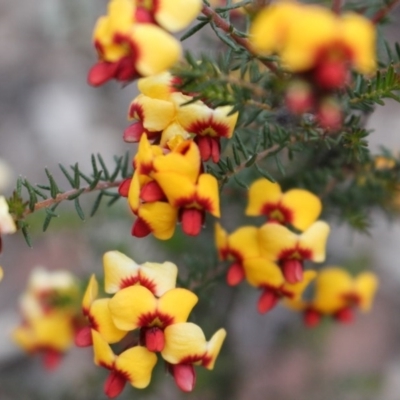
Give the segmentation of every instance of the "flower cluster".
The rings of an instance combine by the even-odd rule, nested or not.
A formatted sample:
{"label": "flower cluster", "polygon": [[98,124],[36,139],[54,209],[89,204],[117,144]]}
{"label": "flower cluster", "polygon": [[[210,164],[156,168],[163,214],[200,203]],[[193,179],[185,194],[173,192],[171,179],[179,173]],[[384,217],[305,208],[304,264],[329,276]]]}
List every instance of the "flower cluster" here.
{"label": "flower cluster", "polygon": [[[109,251],[104,256],[105,292],[114,296],[98,299],[98,283],[93,275],[90,280],[82,304],[82,310],[89,324],[78,332],[75,339],[78,346],[93,345],[95,364],[109,369],[110,373],[105,383],[104,392],[111,398],[119,395],[128,381],[135,388],[144,388],[150,383],[152,371],[157,362],[157,352],[163,358],[178,387],[182,390],[188,392],[194,388],[196,377],[194,365],[200,365],[212,370],[226,335],[225,329],[218,330],[208,342],[202,329],[193,323],[187,321],[190,313],[198,300],[197,296],[189,290],[176,287],[177,267],[172,262],[138,264],[118,251]],[[123,351],[116,355],[110,344],[123,343]]]}
{"label": "flower cluster", "polygon": [[49,272],[42,268],[36,268],[31,274],[27,289],[21,298],[20,305],[23,320],[21,325],[14,330],[12,336],[15,342],[28,352],[42,354],[45,367],[51,369],[57,367],[63,355],[72,345],[75,331],[82,323],[79,310],[79,283],[75,277],[67,271],[61,271]]}
{"label": "flower cluster", "polygon": [[165,0],[161,1],[153,0],[110,0],[107,14],[99,19],[94,29],[93,40],[100,60],[91,68],[88,78],[89,83],[94,86],[100,86],[112,78],[124,82],[128,82],[142,76],[147,76],[156,74],[166,70],[175,64],[179,59],[181,52],[181,47],[178,41],[170,34],[178,31],[186,27],[195,19],[201,8],[201,0]]}
{"label": "flower cluster", "polygon": [[128,142],[138,142],[143,134],[147,135],[148,139],[159,143],[163,147],[167,147],[169,142],[178,136],[187,139],[192,137],[195,142],[199,147],[202,160],[206,161],[210,159],[214,162],[218,162],[220,157],[220,138],[231,138],[238,118],[238,113],[229,114],[233,111],[231,106],[211,108],[201,101],[184,104],[193,101],[193,97],[178,91],[174,86],[176,79],[169,72],[141,79],[138,82],[138,88],[141,94],[132,101],[129,110],[129,118],[136,120],[124,133],[124,140]]}
{"label": "flower cluster", "polygon": [[320,125],[328,128],[337,129],[341,124],[341,108],[335,97],[335,91],[343,88],[350,80],[351,76],[350,72],[351,68],[362,74],[372,73],[376,67],[375,52],[375,28],[371,21],[358,14],[352,13],[346,13],[340,16],[328,9],[317,5],[305,5],[300,3],[284,1],[272,4],[260,12],[254,22],[251,29],[251,41],[256,52],[265,55],[275,53],[279,55],[284,66],[290,71],[295,73],[296,77],[289,85],[286,96],[287,105],[292,112],[300,114],[309,111],[315,111]]}
{"label": "flower cluster", "polygon": [[310,301],[297,298],[292,300],[288,299],[285,303],[288,307],[304,313],[304,321],[307,326],[312,327],[317,326],[322,316],[326,315],[334,318],[338,321],[344,323],[349,323],[353,321],[354,317],[354,308],[358,307],[364,312],[369,311],[371,307],[373,298],[377,288],[378,282],[376,277],[373,273],[367,272],[363,272],[354,278],[345,270],[339,267],[328,267],[319,273],[315,281],[314,293]]}

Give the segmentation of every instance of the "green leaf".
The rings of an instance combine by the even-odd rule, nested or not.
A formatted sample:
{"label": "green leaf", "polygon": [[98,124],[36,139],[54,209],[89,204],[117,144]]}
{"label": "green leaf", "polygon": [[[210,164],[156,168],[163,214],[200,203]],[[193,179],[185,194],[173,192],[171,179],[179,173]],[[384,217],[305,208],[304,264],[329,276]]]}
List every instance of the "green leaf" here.
{"label": "green leaf", "polygon": [[186,33],[181,36],[180,41],[183,41],[195,34],[195,33],[199,31],[205,26],[209,24],[210,20],[208,17],[207,20],[205,20],[197,24],[186,32]]}
{"label": "green leaf", "polygon": [[103,197],[103,192],[100,192],[97,197],[94,203],[90,213],[90,217],[93,217],[97,211],[101,203],[101,201]]}
{"label": "green leaf", "polygon": [[256,169],[260,174],[271,182],[274,183],[276,183],[276,180],[270,175],[268,171],[265,170],[260,168],[257,164],[254,164],[256,168]]}
{"label": "green leaf", "polygon": [[61,164],[59,164],[59,167],[68,181],[70,183],[71,187],[75,187],[74,184],[74,180],[70,174],[68,172],[65,167]]}
{"label": "green leaf", "polygon": [[79,200],[79,198],[76,198],[74,201],[75,208],[79,217],[84,221],[85,219],[84,213],[81,207]]}

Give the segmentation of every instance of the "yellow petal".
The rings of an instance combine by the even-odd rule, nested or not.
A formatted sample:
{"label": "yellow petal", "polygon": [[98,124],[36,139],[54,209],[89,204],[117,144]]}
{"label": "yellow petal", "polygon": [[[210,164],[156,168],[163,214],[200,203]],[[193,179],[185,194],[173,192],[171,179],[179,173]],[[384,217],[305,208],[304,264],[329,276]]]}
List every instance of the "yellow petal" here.
{"label": "yellow petal", "polygon": [[287,282],[284,283],[283,288],[284,292],[289,292],[291,295],[291,297],[289,296],[292,300],[296,301],[300,300],[303,293],[311,282],[314,280],[317,275],[317,272],[313,270],[309,270],[304,272],[303,276],[303,280],[294,284],[291,284]]}
{"label": "yellow petal", "polygon": [[130,107],[133,107],[140,110],[140,114],[142,118],[142,122],[144,127],[150,131],[161,131],[167,127],[172,121],[174,117],[175,113],[175,109],[173,103],[169,101],[159,99],[155,99],[141,94],[135,98]]}
{"label": "yellow petal", "polygon": [[138,58],[136,62],[136,69],[141,75],[146,76],[157,74],[163,72],[173,66],[178,61],[181,54],[181,47],[179,42],[172,36],[156,25],[144,23],[140,23],[133,26],[130,31],[131,38],[137,47]]}
{"label": "yellow petal", "polygon": [[152,371],[157,362],[157,357],[153,352],[148,351],[146,347],[136,346],[125,351],[118,356],[115,363],[115,368],[126,376],[133,387],[141,389],[147,387],[150,382]]}
{"label": "yellow petal", "polygon": [[185,140],[189,139],[190,137],[189,133],[184,129],[183,129],[182,125],[176,122],[173,122],[167,126],[162,132],[160,142],[160,146],[165,147],[169,147],[169,143],[175,139],[176,137],[181,138],[182,141]]}
{"label": "yellow petal", "polygon": [[281,205],[287,208],[291,211],[292,218],[290,222],[296,229],[303,231],[307,229],[310,225],[316,221],[320,214],[322,209],[322,205],[320,199],[315,195],[307,190],[299,189],[293,189],[284,193],[281,201]]}
{"label": "yellow petal", "polygon": [[0,265],[0,281],[3,279],[4,273],[3,269]]}
{"label": "yellow petal", "polygon": [[258,228],[251,226],[244,226],[234,231],[228,238],[228,242],[229,250],[242,260],[246,259],[260,256],[260,247],[259,236],[260,232]]}
{"label": "yellow petal", "polygon": [[109,303],[110,299],[106,298],[94,300],[90,309],[90,314],[93,318],[95,326],[93,327],[103,338],[107,343],[116,343],[120,341],[128,332],[120,330],[116,327],[111,317],[111,313],[109,309]]}
{"label": "yellow petal", "polygon": [[155,202],[153,203],[148,203],[141,205],[138,214],[149,226],[153,234],[157,239],[164,240],[170,239],[173,236],[178,216],[178,209],[165,202]]}
{"label": "yellow petal", "polygon": [[282,63],[289,69],[293,71],[304,71],[313,67],[316,61],[317,53],[321,48],[328,47],[335,43],[337,39],[338,29],[338,18],[329,10],[319,6],[303,6],[301,12],[296,19],[291,21],[290,27],[287,31],[287,37],[285,45],[281,51]]}
{"label": "yellow petal", "polygon": [[164,331],[165,342],[165,346],[161,354],[166,361],[172,364],[178,364],[188,358],[197,356],[200,358],[204,355],[207,349],[207,344],[205,336],[201,328],[193,323],[178,323],[166,327]]}
{"label": "yellow petal", "polygon": [[163,294],[171,289],[175,288],[178,271],[177,267],[173,262],[155,263],[151,262],[147,262],[141,265],[140,274],[142,279],[144,278],[150,282],[155,286],[154,290],[154,294],[158,297],[162,296]]}
{"label": "yellow petal", "polygon": [[219,354],[221,348],[226,336],[226,330],[221,328],[216,332],[214,334],[210,340],[207,344],[207,348],[206,357],[207,358],[206,362],[201,365],[205,366],[207,369],[211,370],[214,368],[215,362]]}
{"label": "yellow petal", "polygon": [[157,301],[153,294],[145,287],[136,285],[123,289],[116,293],[109,303],[109,307],[113,321],[118,328],[122,330],[129,331],[136,329],[141,326],[141,319],[144,315],[153,313],[156,311]]}
{"label": "yellow petal", "polygon": [[315,262],[323,262],[325,259],[326,244],[330,229],[329,225],[323,221],[317,221],[306,230],[300,237],[299,243],[299,247],[302,248],[311,250],[312,254],[310,259]]}
{"label": "yellow petal", "polygon": [[163,72],[163,73],[139,79],[137,83],[138,89],[141,93],[154,99],[169,100],[173,89],[171,85],[172,85],[173,77],[169,72]]}
{"label": "yellow petal", "polygon": [[93,348],[94,354],[94,361],[95,365],[99,366],[103,366],[109,369],[112,369],[116,358],[110,346],[102,337],[97,331],[93,330],[92,331]]}
{"label": "yellow petal", "polygon": [[348,272],[338,267],[332,267],[322,270],[317,277],[315,283],[315,295],[312,304],[317,311],[328,314],[332,314],[347,306],[347,302],[344,295],[351,292],[353,288],[353,281]]}
{"label": "yellow petal", "polygon": [[284,284],[285,280],[283,276],[282,272],[278,265],[267,259],[259,257],[253,258],[244,260],[243,265],[245,272],[246,278],[249,284],[256,287],[261,287],[266,286],[270,287],[279,288]]}
{"label": "yellow petal", "polygon": [[0,234],[12,234],[16,232],[17,228],[13,218],[12,217],[9,212],[9,207],[7,202],[4,196],[0,196]]}
{"label": "yellow petal", "polygon": [[23,349],[28,352],[32,352],[35,348],[36,344],[34,334],[32,330],[29,326],[23,325],[14,329],[11,336],[13,341]]}
{"label": "yellow petal", "polygon": [[170,290],[163,295],[158,301],[158,306],[157,308],[159,312],[173,318],[172,323],[176,323],[185,322],[193,308],[196,304],[199,298],[192,292],[186,289],[180,288],[176,288]]}
{"label": "yellow petal", "polygon": [[[138,210],[140,205],[140,187],[139,174],[137,170],[136,169],[134,173],[129,187],[128,196],[128,202],[130,207],[135,214]],[[145,136],[144,134],[142,137]]]}
{"label": "yellow petal", "polygon": [[262,215],[262,212],[265,205],[272,205],[274,206],[279,203],[282,194],[280,186],[278,183],[273,183],[264,178],[260,178],[251,184],[248,195],[249,199],[248,205],[244,213],[249,216],[255,216]]}
{"label": "yellow petal", "polygon": [[215,177],[209,174],[201,174],[199,177],[196,192],[196,200],[199,205],[211,214],[218,218],[220,217],[219,191],[218,181]]}
{"label": "yellow petal", "polygon": [[250,40],[255,50],[260,53],[267,55],[276,52],[286,43],[287,31],[292,22],[298,17],[301,7],[297,2],[282,1],[265,8],[259,13],[251,25],[250,34]]}
{"label": "yellow petal", "polygon": [[215,241],[218,253],[219,260],[225,260],[227,256],[228,246],[228,235],[227,233],[222,227],[219,223],[215,223],[214,233],[215,237]]}
{"label": "yellow petal", "polygon": [[359,306],[362,311],[366,312],[370,310],[374,296],[378,286],[378,280],[375,274],[369,272],[365,272],[358,275],[355,280],[355,293],[359,295],[360,299],[360,303]]}
{"label": "yellow petal", "polygon": [[87,314],[89,311],[91,305],[98,295],[98,283],[94,274],[92,274],[88,283],[88,285],[83,298],[82,303],[82,308],[84,313]]}
{"label": "yellow petal", "polygon": [[105,288],[105,292],[112,294],[116,293],[123,285],[124,280],[129,279],[138,275],[139,271],[139,265],[130,258],[118,251],[109,251],[104,254],[103,259],[104,272]]}
{"label": "yellow petal", "polygon": [[281,257],[283,252],[289,250],[296,249],[297,244],[298,240],[298,236],[292,232],[284,226],[274,223],[268,223],[263,225],[260,229],[260,246],[262,255],[272,260],[277,260]]}
{"label": "yellow petal", "polygon": [[195,185],[188,176],[181,173],[167,172],[158,172],[153,174],[154,178],[162,189],[170,204],[174,207],[179,207],[183,205],[187,205],[193,203],[195,199],[196,189]]}
{"label": "yellow petal", "polygon": [[361,73],[368,74],[372,72],[376,69],[376,29],[373,23],[368,19],[360,15],[353,13],[347,13],[342,16],[340,34],[347,46],[352,50],[354,59],[353,60],[354,68]]}
{"label": "yellow petal", "polygon": [[201,10],[202,4],[201,0],[158,0],[155,15],[156,20],[162,27],[171,32],[176,32],[185,28],[194,20]]}

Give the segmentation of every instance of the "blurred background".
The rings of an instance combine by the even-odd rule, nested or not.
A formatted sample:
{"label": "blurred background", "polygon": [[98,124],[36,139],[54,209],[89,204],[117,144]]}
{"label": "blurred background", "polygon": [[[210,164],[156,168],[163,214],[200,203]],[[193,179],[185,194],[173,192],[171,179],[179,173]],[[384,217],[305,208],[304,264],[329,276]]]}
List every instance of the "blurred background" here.
{"label": "blurred background", "polygon": [[[153,399],[312,400],[400,400],[400,248],[400,223],[377,214],[370,236],[360,236],[341,226],[332,226],[326,265],[342,265],[351,269],[370,268],[378,274],[381,283],[375,304],[370,315],[358,315],[354,324],[346,326],[327,321],[313,331],[304,327],[300,317],[280,306],[267,315],[261,316],[256,311],[257,292],[244,284],[234,289],[219,285],[206,288],[193,316],[195,321],[202,325],[208,337],[221,326],[227,329],[228,337],[213,373],[198,368],[198,380],[194,394],[181,394],[160,364],[150,387],[143,392],[127,387],[120,398]],[[122,142],[122,133],[127,124],[126,116],[129,103],[136,95],[134,83],[122,89],[115,81],[95,90],[86,84],[87,71],[97,59],[91,43],[91,34],[96,19],[106,11],[106,0],[14,0],[0,4],[0,157],[10,167],[10,182],[1,190],[8,197],[19,174],[34,183],[46,183],[45,167],[52,171],[57,180],[68,185],[58,168],[58,162],[68,166],[78,162],[82,170],[90,172],[90,153],[100,153],[107,162],[135,147]],[[108,372],[93,365],[91,349],[72,349],[55,372],[45,371],[38,357],[29,357],[12,343],[9,332],[19,323],[18,298],[26,286],[30,270],[39,265],[51,270],[67,269],[86,279],[93,271],[102,276],[102,253],[117,248],[138,262],[170,260],[184,266],[186,258],[178,253],[185,248],[199,256],[199,263],[213,262],[215,257],[207,247],[213,231],[210,222],[204,235],[189,241],[178,233],[170,242],[158,243],[150,237],[138,240],[129,236],[132,219],[125,200],[120,200],[112,208],[102,207],[95,218],[81,221],[70,204],[62,204],[60,218],[54,220],[46,234],[42,234],[43,214],[29,217],[34,248],[28,248],[21,234],[3,238],[3,253],[0,260],[6,274],[0,286],[0,400],[49,399],[105,399],[102,384]],[[376,109],[367,126],[375,131],[370,138],[370,149],[378,149],[381,144],[391,149],[400,149],[400,122],[399,103],[388,103]],[[206,31],[201,39],[184,42],[193,51],[204,52],[213,33]],[[231,231],[238,226],[237,215],[240,210],[232,208],[224,216],[221,223]],[[399,36],[394,23],[386,28],[390,40]],[[95,197],[90,196],[82,205],[87,211]]]}

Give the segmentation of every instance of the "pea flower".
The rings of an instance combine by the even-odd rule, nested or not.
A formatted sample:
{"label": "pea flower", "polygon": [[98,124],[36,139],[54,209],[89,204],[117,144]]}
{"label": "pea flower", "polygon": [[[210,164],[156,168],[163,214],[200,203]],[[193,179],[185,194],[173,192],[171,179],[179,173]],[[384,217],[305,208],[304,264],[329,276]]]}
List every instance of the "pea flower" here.
{"label": "pea flower", "polygon": [[2,244],[1,235],[6,234],[12,234],[16,232],[17,228],[13,218],[10,214],[9,211],[9,207],[7,202],[4,196],[0,196],[0,253],[2,249]]}
{"label": "pea flower", "polygon": [[112,320],[109,308],[109,298],[104,298],[98,299],[98,284],[95,275],[93,274],[90,279],[82,301],[82,311],[90,323],[78,330],[75,336],[75,344],[80,347],[84,347],[92,345],[92,331],[95,330],[100,334],[107,343],[117,343],[125,336],[127,332],[117,328]]}
{"label": "pea flower", "polygon": [[159,140],[162,147],[167,146],[168,141],[178,136],[185,139],[194,136],[194,141],[198,144],[202,160],[206,161],[210,159],[218,163],[220,155],[220,137],[231,138],[238,118],[238,112],[231,114],[232,107],[228,106],[211,108],[201,101],[197,101],[190,104],[185,104],[194,98],[178,91],[172,85],[177,79],[168,74],[159,74],[161,75],[140,79],[138,87],[143,93],[136,97],[130,105],[129,118],[137,121],[124,131],[124,140],[128,142],[137,142],[144,133],[151,140]]}
{"label": "pea flower", "polygon": [[169,290],[175,288],[178,270],[177,266],[170,262],[159,263],[147,262],[140,265],[136,263],[131,259],[125,255],[117,251],[109,251],[104,254],[103,258],[105,285],[105,289],[106,293],[113,294],[126,287],[136,285],[140,285],[145,287],[152,292],[155,296],[159,297]]}
{"label": "pea flower", "polygon": [[98,86],[113,78],[125,82],[135,79],[140,76],[146,76],[156,74],[168,69],[179,59],[181,51],[180,45],[176,39],[159,27],[147,21],[141,22],[140,10],[132,0],[111,0],[108,6],[108,14],[99,19],[94,30],[93,38],[99,57],[99,62],[91,68],[88,78],[89,83],[94,86]]}
{"label": "pea flower", "polygon": [[279,183],[273,183],[262,177],[251,184],[248,195],[249,199],[245,214],[251,216],[265,215],[269,222],[277,222],[283,225],[291,225],[302,232],[318,219],[322,209],[322,205],[320,199],[312,193],[303,189],[292,189],[282,193]]}
{"label": "pea flower", "polygon": [[227,283],[231,286],[237,285],[242,282],[246,275],[246,271],[244,267],[244,262],[249,259],[258,258],[262,257],[261,252],[259,236],[259,229],[252,226],[245,226],[239,228],[229,235],[221,226],[218,222],[215,225],[215,238],[218,255],[220,260],[233,260],[233,261],[228,270],[227,277]]}
{"label": "pea flower", "polygon": [[375,51],[375,28],[371,21],[360,15],[353,13],[348,13],[338,16],[330,10],[320,6],[286,2],[280,2],[264,9],[256,18],[251,29],[251,38],[254,48],[262,54],[279,53],[286,68],[294,72],[311,72],[313,78],[321,88],[329,90],[342,87],[346,83],[351,66],[360,73],[369,74],[376,68]]}
{"label": "pea flower", "polygon": [[378,280],[375,274],[368,272],[361,273],[354,278],[345,270],[339,267],[328,267],[320,272],[316,279],[314,295],[310,301],[299,302],[288,302],[289,305],[304,311],[304,320],[307,326],[313,327],[317,325],[323,315],[333,316],[337,321],[344,323],[349,323],[353,321],[354,317],[354,310],[357,306],[361,311],[366,312],[370,310],[372,303],[378,284]]}
{"label": "pea flower", "polygon": [[220,328],[207,343],[204,333],[200,327],[192,323],[183,322],[167,326],[164,331],[165,337],[165,346],[161,353],[162,357],[169,363],[169,369],[177,385],[182,391],[187,392],[192,391],[195,385],[196,379],[195,371],[193,365],[200,365],[210,370],[212,370],[226,335],[226,331]]}
{"label": "pea flower", "polygon": [[145,388],[150,384],[152,370],[157,362],[157,356],[153,353],[147,350],[145,347],[139,346],[132,347],[118,355],[115,355],[108,343],[102,337],[96,330],[92,331],[93,338],[94,360],[95,364],[110,370],[110,373],[104,385],[104,392],[110,398],[115,398],[121,393],[128,381],[134,388]]}
{"label": "pea flower", "polygon": [[303,261],[308,260],[316,262],[323,262],[325,259],[325,250],[327,238],[330,230],[329,225],[322,221],[317,221],[310,226],[306,231],[301,234],[294,233],[284,226],[273,223],[266,223],[260,229],[260,242],[262,253],[268,259],[279,262],[286,280],[290,283],[302,282],[303,276]]}
{"label": "pea flower", "polygon": [[144,345],[151,351],[162,351],[165,344],[165,338],[164,331],[167,326],[186,321],[192,309],[198,300],[197,296],[190,291],[182,288],[175,288],[168,291],[158,298],[144,286],[131,286],[121,290],[116,293],[109,303],[112,318],[116,326],[120,329],[126,331],[131,331],[140,328],[141,339]]}

